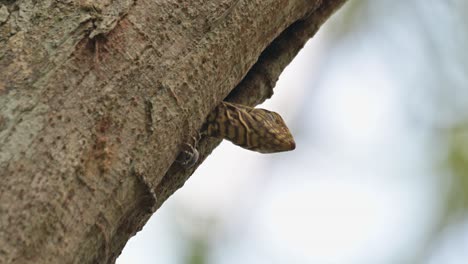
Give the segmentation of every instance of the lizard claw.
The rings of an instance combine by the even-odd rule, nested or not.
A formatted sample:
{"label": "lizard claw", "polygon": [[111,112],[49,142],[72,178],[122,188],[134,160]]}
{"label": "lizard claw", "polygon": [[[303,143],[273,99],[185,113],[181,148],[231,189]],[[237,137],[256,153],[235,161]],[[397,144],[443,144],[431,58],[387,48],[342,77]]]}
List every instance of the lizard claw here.
{"label": "lizard claw", "polygon": [[194,136],[193,138],[194,142],[193,146],[187,143],[183,143],[187,149],[181,151],[176,160],[177,162],[181,164],[181,166],[187,169],[193,167],[197,162],[199,158],[199,153],[197,149],[196,149],[198,141]]}

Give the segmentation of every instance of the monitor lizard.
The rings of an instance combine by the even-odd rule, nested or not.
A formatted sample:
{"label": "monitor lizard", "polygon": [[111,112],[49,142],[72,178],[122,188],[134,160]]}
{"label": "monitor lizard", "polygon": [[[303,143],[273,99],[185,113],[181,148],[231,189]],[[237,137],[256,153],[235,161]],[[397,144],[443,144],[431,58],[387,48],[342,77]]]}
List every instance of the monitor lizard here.
{"label": "monitor lizard", "polygon": [[[209,114],[201,129],[200,136],[206,136],[229,140],[234,144],[246,149],[262,153],[273,153],[294,150],[296,145],[293,137],[281,116],[275,112],[270,111],[265,109],[249,107],[244,105],[223,101]],[[189,150],[181,153],[183,156],[179,161],[183,166],[188,168],[193,166],[198,159],[199,154],[196,148],[196,141],[195,147],[188,144]]]}

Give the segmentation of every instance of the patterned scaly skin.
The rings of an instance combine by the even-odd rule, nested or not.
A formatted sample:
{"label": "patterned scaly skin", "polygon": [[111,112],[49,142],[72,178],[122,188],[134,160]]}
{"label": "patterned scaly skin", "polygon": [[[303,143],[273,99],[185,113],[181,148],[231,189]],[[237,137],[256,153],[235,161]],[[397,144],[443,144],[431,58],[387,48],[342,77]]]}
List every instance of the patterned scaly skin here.
{"label": "patterned scaly skin", "polygon": [[202,129],[202,134],[213,137],[226,139],[237,145],[246,149],[262,153],[271,153],[287,151],[295,149],[295,142],[288,128],[280,115],[274,112],[258,108],[254,108],[232,103],[222,102],[210,113]]}

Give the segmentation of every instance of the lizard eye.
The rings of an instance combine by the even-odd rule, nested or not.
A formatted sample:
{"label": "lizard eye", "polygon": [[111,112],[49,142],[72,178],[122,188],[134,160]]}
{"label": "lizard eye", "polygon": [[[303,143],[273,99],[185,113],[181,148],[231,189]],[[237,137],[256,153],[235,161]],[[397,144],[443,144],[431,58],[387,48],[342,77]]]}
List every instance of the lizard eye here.
{"label": "lizard eye", "polygon": [[275,116],[271,113],[270,112],[267,116],[267,117],[269,121],[273,121],[273,123],[276,119]]}
{"label": "lizard eye", "polygon": [[277,124],[281,124],[282,123],[281,120],[282,120],[280,116],[278,116],[280,115],[274,112],[272,112],[268,114],[269,121],[273,122]]}

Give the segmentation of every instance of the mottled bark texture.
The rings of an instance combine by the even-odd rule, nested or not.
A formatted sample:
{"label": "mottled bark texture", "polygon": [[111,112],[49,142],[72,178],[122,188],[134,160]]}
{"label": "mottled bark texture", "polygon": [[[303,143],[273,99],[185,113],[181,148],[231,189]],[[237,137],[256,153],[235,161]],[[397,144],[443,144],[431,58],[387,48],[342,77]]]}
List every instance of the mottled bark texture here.
{"label": "mottled bark texture", "polygon": [[[273,87],[281,71],[319,27],[346,0],[243,0],[191,1],[109,0],[105,1],[79,0],[0,0],[0,263],[106,263],[114,261],[129,238],[137,232],[165,199],[182,185],[194,169],[185,170],[174,162],[184,143],[192,139],[210,111],[223,99],[254,105],[271,96]],[[203,138],[200,143],[201,161],[220,142]]]}

